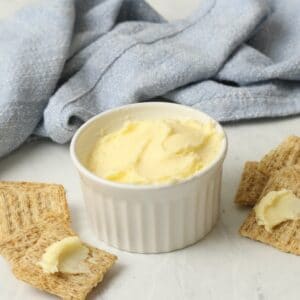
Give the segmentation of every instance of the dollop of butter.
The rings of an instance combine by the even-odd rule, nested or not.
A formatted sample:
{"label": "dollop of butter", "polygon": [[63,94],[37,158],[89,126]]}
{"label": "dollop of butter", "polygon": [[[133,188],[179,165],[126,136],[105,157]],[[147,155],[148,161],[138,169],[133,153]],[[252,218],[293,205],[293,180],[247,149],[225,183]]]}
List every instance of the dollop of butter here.
{"label": "dollop of butter", "polygon": [[254,208],[258,225],[263,225],[268,232],[272,232],[272,229],[277,225],[285,221],[290,220],[295,220],[300,219],[300,200],[293,192],[289,190],[284,189],[279,191],[272,191],[263,197],[260,201]]}
{"label": "dollop of butter", "polygon": [[214,122],[201,122],[194,120],[156,120],[130,121],[126,122],[120,130],[105,135],[98,140],[88,160],[87,165],[88,169],[100,177],[116,182],[136,184],[149,184],[168,183],[178,181],[191,176],[212,162],[220,151],[222,141],[224,137],[217,129]]}
{"label": "dollop of butter", "polygon": [[88,268],[84,261],[88,257],[89,249],[83,245],[79,238],[75,236],[67,237],[61,240],[50,245],[45,251],[38,265],[42,267],[43,271],[46,273],[56,273],[58,272],[74,274],[84,273],[88,272]]}

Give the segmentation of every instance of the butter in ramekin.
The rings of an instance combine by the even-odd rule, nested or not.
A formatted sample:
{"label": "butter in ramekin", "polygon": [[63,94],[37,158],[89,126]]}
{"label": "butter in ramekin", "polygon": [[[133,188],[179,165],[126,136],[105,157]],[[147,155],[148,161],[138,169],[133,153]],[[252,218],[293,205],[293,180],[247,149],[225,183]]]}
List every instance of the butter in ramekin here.
{"label": "butter in ramekin", "polygon": [[190,177],[211,163],[220,151],[223,138],[222,134],[218,132],[213,122],[201,122],[194,120],[154,120],[134,121],[126,122],[120,130],[105,135],[98,140],[88,160],[88,169],[100,177],[111,181],[134,184],[151,184],[175,182]]}

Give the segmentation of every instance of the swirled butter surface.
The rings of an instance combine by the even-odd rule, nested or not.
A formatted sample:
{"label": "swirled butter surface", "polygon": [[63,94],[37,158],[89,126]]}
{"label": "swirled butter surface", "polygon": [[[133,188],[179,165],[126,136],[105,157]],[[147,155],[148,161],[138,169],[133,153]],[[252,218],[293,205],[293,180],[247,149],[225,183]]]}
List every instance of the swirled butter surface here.
{"label": "swirled butter surface", "polygon": [[89,170],[98,176],[108,180],[123,183],[148,185],[174,182],[182,180],[193,175],[213,161],[220,152],[222,141],[224,137],[216,128],[215,123],[211,122],[204,123],[194,120],[158,120],[128,121],[119,130],[100,137],[93,149],[88,160],[87,166]]}

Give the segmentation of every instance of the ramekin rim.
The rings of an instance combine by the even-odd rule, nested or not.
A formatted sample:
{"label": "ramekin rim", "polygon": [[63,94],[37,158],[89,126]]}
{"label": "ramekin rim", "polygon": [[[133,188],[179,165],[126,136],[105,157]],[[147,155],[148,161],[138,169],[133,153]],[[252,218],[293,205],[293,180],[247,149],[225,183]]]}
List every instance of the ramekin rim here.
{"label": "ramekin rim", "polygon": [[228,139],[225,131],[220,123],[213,118],[207,114],[200,110],[196,110],[217,124],[223,135],[223,143],[222,148],[220,152],[212,162],[191,176],[177,181],[159,184],[151,184],[147,185],[135,184],[121,183],[107,180],[98,176],[94,174],[90,171],[80,162],[78,158],[75,150],[76,142],[82,131],[88,127],[92,123],[97,119],[116,111],[124,109],[128,107],[137,106],[150,106],[154,105],[161,106],[159,105],[167,106],[171,105],[174,106],[183,107],[186,109],[195,110],[194,108],[181,104],[158,101],[154,102],[148,102],[134,103],[121,106],[107,110],[98,114],[91,118],[80,126],[77,130],[72,138],[70,145],[70,153],[71,159],[76,168],[85,176],[95,182],[104,185],[114,188],[126,190],[155,190],[169,188],[175,186],[182,185],[194,180],[206,174],[218,164],[224,161],[227,152],[228,146]]}

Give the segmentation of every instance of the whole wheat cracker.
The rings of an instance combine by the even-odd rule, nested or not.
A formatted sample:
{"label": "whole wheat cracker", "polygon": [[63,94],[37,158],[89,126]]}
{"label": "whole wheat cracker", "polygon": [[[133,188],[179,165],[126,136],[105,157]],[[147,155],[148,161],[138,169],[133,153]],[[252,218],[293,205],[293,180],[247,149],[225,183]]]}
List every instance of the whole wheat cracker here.
{"label": "whole wheat cracker", "polygon": [[[300,255],[300,220],[291,220],[283,222],[275,227],[272,232],[267,232],[263,226],[257,224],[254,210],[252,210],[242,225],[239,232],[242,236],[268,244],[282,251]],[[298,197],[300,197],[300,167],[295,166],[293,167],[286,167],[276,172],[269,180],[262,194],[260,199],[271,191],[278,191],[284,189],[290,190]]]}
{"label": "whole wheat cracker", "polygon": [[269,176],[271,176],[273,172],[279,170],[284,167],[289,166],[300,165],[300,137],[296,136],[290,136],[284,140],[281,144],[264,156],[260,162],[259,161],[258,169],[262,172]]}
{"label": "whole wheat cracker", "polygon": [[21,230],[17,233],[15,233],[8,239],[4,241],[0,242],[0,255],[4,257],[10,264],[14,264],[18,262],[25,254],[28,248],[29,248],[37,242],[40,236],[40,229],[36,224]]}
{"label": "whole wheat cracker", "polygon": [[294,165],[296,166],[291,166],[285,167],[275,172],[274,173],[269,179],[266,184],[260,196],[258,201],[259,201],[267,194],[272,191],[279,191],[283,189],[287,189],[292,191],[297,197],[300,197],[300,165]]}
{"label": "whole wheat cracker", "polygon": [[282,223],[275,227],[271,233],[265,230],[264,227],[257,224],[254,211],[251,212],[241,227],[239,232],[243,236],[267,244],[276,248],[284,252],[293,253],[291,254],[300,255],[300,221],[287,221]]}
{"label": "whole wheat cracker", "polygon": [[41,267],[37,265],[48,246],[66,237],[74,235],[74,232],[63,222],[57,222],[51,224],[43,230],[39,239],[32,247],[28,248],[25,255],[17,262],[19,263],[13,265],[13,274],[19,279],[37,288],[65,299],[81,300],[86,298],[87,294],[100,282],[101,282],[105,274],[112,266],[116,260],[116,256],[99,249],[84,244],[89,250],[89,254],[85,262],[89,269],[89,273],[75,274],[68,274],[60,273],[50,274],[44,273]]}
{"label": "whole wheat cracker", "polygon": [[54,184],[35,183],[25,182],[0,182],[0,242],[6,240],[16,232],[34,224],[39,223],[47,214],[52,213],[62,215],[67,222],[70,222],[70,214],[68,208],[64,189],[62,185]]}
{"label": "whole wheat cracker", "polygon": [[289,166],[300,165],[300,137],[296,136],[289,136],[278,146],[265,155],[262,159],[257,165],[253,162],[245,164],[244,170],[235,200],[235,202],[241,205],[250,206],[254,206],[259,198],[264,186],[272,174],[277,171],[284,167]]}
{"label": "whole wheat cracker", "polygon": [[253,206],[256,202],[260,195],[268,179],[268,177],[258,169],[258,162],[253,161],[249,161],[245,163],[243,172],[241,178],[240,184],[235,197],[235,203],[240,204],[247,206]]}
{"label": "whole wheat cracker", "polygon": [[[23,228],[16,232],[15,232],[6,239],[0,242],[0,253],[11,265],[18,264],[19,260],[25,255],[27,250],[35,244],[39,239],[42,233],[49,224],[53,224],[54,227],[56,223],[61,224],[62,222],[66,222],[63,215],[59,215],[49,214],[40,222],[27,227]],[[65,224],[68,226],[68,223]]]}

